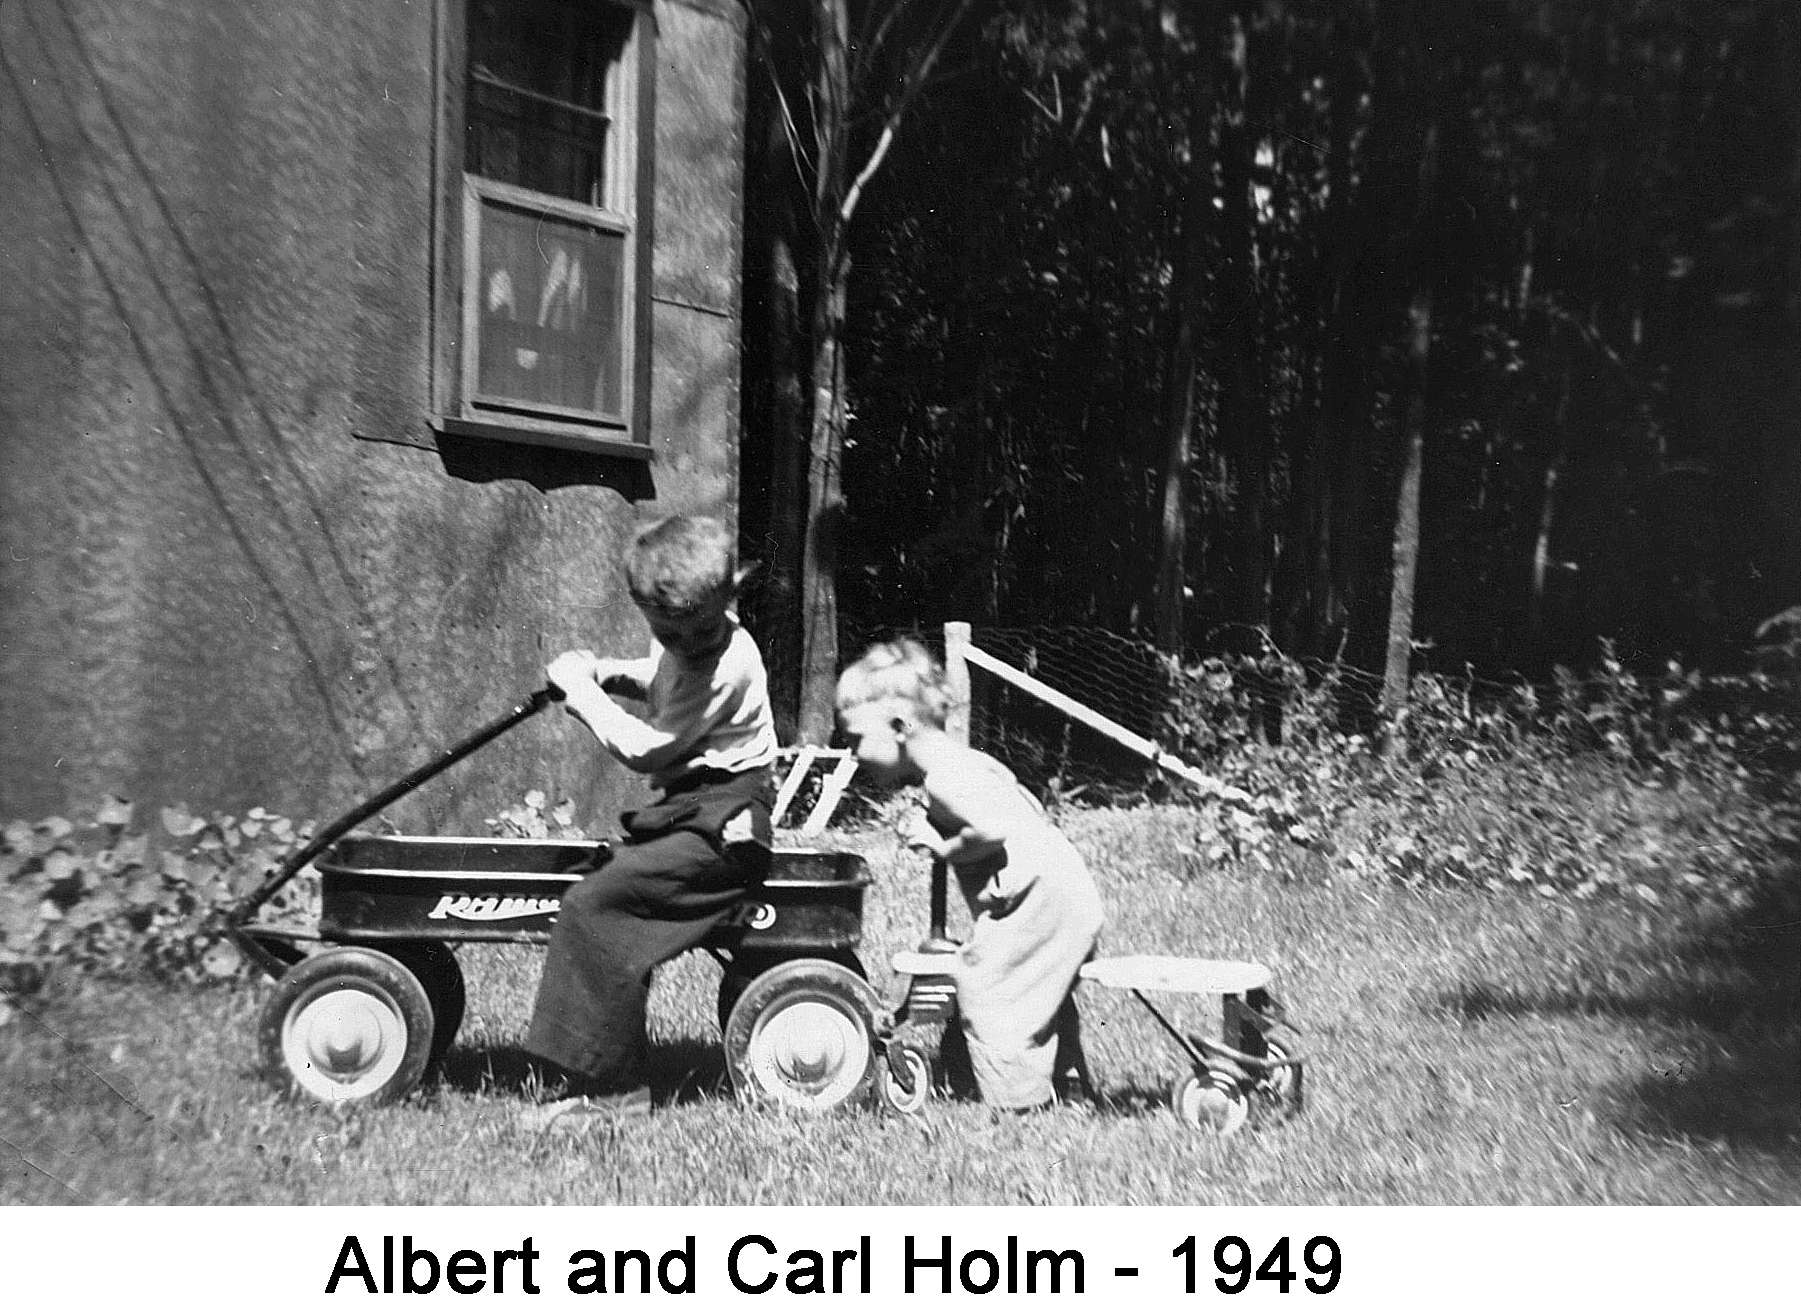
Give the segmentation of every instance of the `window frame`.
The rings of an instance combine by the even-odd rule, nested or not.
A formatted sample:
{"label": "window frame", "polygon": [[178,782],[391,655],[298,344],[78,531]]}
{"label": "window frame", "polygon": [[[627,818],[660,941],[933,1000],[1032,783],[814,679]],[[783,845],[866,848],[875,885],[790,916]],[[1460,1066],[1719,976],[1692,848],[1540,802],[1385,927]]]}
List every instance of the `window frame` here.
{"label": "window frame", "polygon": [[[644,459],[651,458],[651,281],[655,116],[655,24],[649,0],[590,0],[633,12],[633,29],[617,67],[621,83],[616,104],[608,106],[614,129],[607,134],[607,204],[597,207],[467,172],[465,168],[465,102],[468,73],[466,0],[439,0],[437,161],[434,203],[433,428],[443,433]],[[513,400],[481,400],[475,389],[479,326],[481,208],[485,199],[625,237],[621,303],[621,409],[614,417]]]}

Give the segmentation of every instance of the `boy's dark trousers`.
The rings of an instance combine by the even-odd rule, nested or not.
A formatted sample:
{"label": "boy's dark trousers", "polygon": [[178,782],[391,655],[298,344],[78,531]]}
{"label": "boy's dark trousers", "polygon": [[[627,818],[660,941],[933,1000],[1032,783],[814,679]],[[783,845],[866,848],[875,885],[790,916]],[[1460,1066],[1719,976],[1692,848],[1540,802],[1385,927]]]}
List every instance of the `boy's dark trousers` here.
{"label": "boy's dark trousers", "polygon": [[[743,773],[695,772],[671,785],[661,801],[621,816],[627,837],[604,865],[569,888],[556,919],[526,1043],[527,1049],[563,1069],[586,1090],[597,1092],[635,1087],[647,1082],[646,1012],[651,973],[656,966],[700,944],[768,874],[771,837],[769,816],[774,786],[766,769]],[[725,842],[726,826],[735,819],[732,845]]]}

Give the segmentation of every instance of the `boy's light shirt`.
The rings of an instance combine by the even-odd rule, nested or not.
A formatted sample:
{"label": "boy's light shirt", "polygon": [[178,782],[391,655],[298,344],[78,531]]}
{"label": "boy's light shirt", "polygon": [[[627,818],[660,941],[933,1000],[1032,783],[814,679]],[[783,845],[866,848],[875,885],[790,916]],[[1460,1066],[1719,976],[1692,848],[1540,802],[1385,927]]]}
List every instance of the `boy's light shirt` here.
{"label": "boy's light shirt", "polygon": [[641,663],[620,664],[614,669],[643,685],[648,707],[645,719],[633,716],[604,695],[583,710],[596,737],[628,767],[647,774],[659,788],[699,767],[737,773],[771,764],[778,749],[768,692],[766,671],[753,637],[735,623],[728,641],[718,655],[695,662],[684,660],[652,640],[650,656]]}
{"label": "boy's light shirt", "polygon": [[951,842],[940,847],[951,866],[984,879],[982,901],[1008,903],[1021,897],[1049,866],[1066,866],[1085,871],[1085,863],[1071,842],[1051,823],[1041,806],[1002,763],[976,750],[962,750],[950,763],[927,775],[924,785],[928,800],[927,817],[931,826]]}

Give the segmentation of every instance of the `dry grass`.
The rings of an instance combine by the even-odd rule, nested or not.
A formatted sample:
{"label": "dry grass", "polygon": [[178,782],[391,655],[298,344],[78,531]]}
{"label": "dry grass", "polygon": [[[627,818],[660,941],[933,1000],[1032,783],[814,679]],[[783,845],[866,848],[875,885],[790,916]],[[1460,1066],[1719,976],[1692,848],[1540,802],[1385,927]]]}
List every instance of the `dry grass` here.
{"label": "dry grass", "polygon": [[[1180,1057],[1130,998],[1088,987],[1082,1000],[1091,1057],[1107,1101],[1099,1113],[1068,1109],[1022,1119],[947,1100],[910,1119],[861,1110],[818,1119],[742,1108],[721,1090],[710,961],[693,955],[663,971],[652,1002],[660,1111],[619,1134],[534,1139],[516,1123],[527,1085],[518,1044],[538,972],[536,953],[507,947],[465,952],[471,1011],[442,1078],[404,1105],[346,1116],[279,1100],[254,1070],[254,1027],[264,990],[187,992],[94,982],[27,1004],[0,1032],[0,1199],[8,1202],[948,1204],[1801,1203],[1801,928],[1752,913],[1735,926],[1634,906],[1375,888],[1336,880],[1296,850],[1292,869],[1233,875],[1200,868],[1187,815],[1173,808],[1073,814],[1068,829],[1093,861],[1111,912],[1106,949],[1259,959],[1278,969],[1278,989],[1307,1031],[1309,1105],[1299,1118],[1216,1143],[1178,1125],[1162,1101]],[[880,833],[835,837],[868,853],[878,880],[866,917],[867,960],[878,988],[890,985],[879,961],[923,931],[926,875]]]}

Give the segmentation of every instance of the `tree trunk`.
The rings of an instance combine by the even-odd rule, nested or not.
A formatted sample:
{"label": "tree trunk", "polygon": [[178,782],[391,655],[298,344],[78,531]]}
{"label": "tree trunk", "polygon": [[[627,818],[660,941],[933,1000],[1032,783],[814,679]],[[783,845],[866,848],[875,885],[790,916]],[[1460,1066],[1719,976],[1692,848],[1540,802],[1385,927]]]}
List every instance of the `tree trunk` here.
{"label": "tree trunk", "polygon": [[[1154,605],[1154,630],[1158,649],[1179,654],[1185,648],[1186,540],[1187,507],[1186,484],[1192,457],[1197,361],[1195,321],[1199,310],[1187,295],[1181,297],[1165,382],[1164,454],[1162,465],[1157,569]],[[1189,274],[1183,282],[1198,282],[1199,275]]]}
{"label": "tree trunk", "polygon": [[[1164,374],[1163,425],[1157,565],[1153,607],[1156,644],[1164,652],[1181,653],[1186,647],[1185,605],[1187,589],[1186,538],[1188,511],[1186,488],[1193,457],[1197,404],[1198,343],[1205,299],[1207,218],[1212,196],[1210,139],[1212,118],[1211,97],[1204,92],[1188,114],[1187,133],[1190,156],[1184,168],[1181,242],[1177,287],[1177,305]],[[1202,6],[1195,22],[1203,35],[1203,50],[1213,15]],[[1166,29],[1175,11],[1166,10]]]}
{"label": "tree trunk", "polygon": [[[853,87],[848,0],[810,0],[807,5],[816,57],[806,95],[806,131],[788,116],[793,104],[783,101],[784,123],[793,135],[787,140],[799,173],[812,175],[810,206],[817,242],[810,329],[812,410],[806,445],[804,523],[794,529],[799,544],[799,686],[793,739],[803,743],[825,744],[832,734],[838,656],[837,547],[844,517],[842,467],[847,419],[843,333],[851,261],[847,231],[863,191],[886,157],[908,103],[926,82],[952,33],[972,6],[974,0],[958,0],[954,9],[926,32],[901,65],[898,93],[883,98],[885,120],[863,169],[853,178],[850,163],[853,99],[869,100],[874,88],[870,49],[856,52],[866,60],[858,86]],[[875,26],[874,48],[901,39],[888,25],[904,6],[897,6]]]}
{"label": "tree trunk", "polygon": [[1782,306],[1788,330],[1801,334],[1801,17],[1790,7],[1778,10],[1778,35],[1784,54],[1781,64],[1787,71],[1790,166],[1788,176],[1788,199],[1787,248],[1782,266],[1783,278]]}
{"label": "tree trunk", "polygon": [[1435,291],[1432,262],[1422,256],[1433,235],[1428,231],[1436,169],[1439,131],[1436,122],[1426,128],[1420,171],[1415,245],[1422,257],[1416,263],[1416,278],[1409,314],[1409,359],[1410,393],[1407,410],[1404,464],[1397,501],[1393,547],[1393,566],[1382,705],[1384,716],[1394,725],[1405,715],[1408,696],[1416,582],[1420,548],[1420,509],[1425,432],[1427,420],[1430,353]]}
{"label": "tree trunk", "polygon": [[1573,362],[1566,359],[1558,405],[1555,412],[1556,446],[1545,470],[1540,515],[1534,544],[1528,605],[1528,632],[1534,644],[1542,644],[1544,633],[1544,600],[1550,555],[1550,546],[1555,520],[1557,486],[1569,457],[1568,414],[1573,384]]}
{"label": "tree trunk", "polygon": [[[1393,566],[1382,705],[1385,715],[1393,720],[1404,713],[1408,695],[1415,588],[1419,556],[1420,502],[1422,486],[1425,402],[1418,392],[1409,401],[1404,465],[1398,493],[1392,556]],[[1410,311],[1412,345],[1410,351],[1417,383],[1425,368],[1434,298],[1430,286],[1419,289]]]}
{"label": "tree trunk", "polygon": [[834,728],[834,693],[838,666],[837,541],[843,521],[842,460],[845,420],[842,344],[843,313],[848,281],[848,258],[831,251],[821,254],[821,288],[814,317],[813,403],[803,577],[802,687],[796,739],[803,744],[828,744]]}
{"label": "tree trunk", "polygon": [[1260,354],[1254,219],[1250,203],[1250,163],[1254,147],[1248,105],[1250,82],[1249,27],[1242,12],[1232,16],[1226,34],[1226,111],[1220,133],[1222,261],[1219,323],[1225,340],[1219,423],[1222,448],[1229,454],[1234,491],[1229,557],[1231,607],[1228,619],[1241,627],[1232,636],[1233,645],[1248,648],[1253,632],[1268,627],[1270,612],[1266,513],[1269,457],[1269,425]]}
{"label": "tree trunk", "polygon": [[1363,35],[1348,23],[1334,25],[1332,36],[1344,48],[1329,71],[1330,129],[1327,162],[1328,197],[1321,250],[1322,274],[1315,313],[1322,341],[1315,432],[1297,488],[1300,504],[1296,519],[1304,528],[1297,571],[1301,579],[1291,642],[1294,650],[1323,655],[1343,645],[1353,553],[1350,536],[1339,529],[1355,525],[1363,463],[1358,423],[1362,398],[1355,272],[1367,240],[1359,217],[1367,206],[1352,197],[1352,154],[1360,117],[1358,98],[1365,84],[1351,50]]}
{"label": "tree trunk", "polygon": [[[807,510],[808,439],[803,423],[804,401],[798,345],[799,281],[789,234],[778,232],[771,236],[768,300],[769,367],[771,372],[770,447],[772,455],[768,515],[768,575],[761,585],[759,614],[770,674],[770,689],[779,735],[790,742],[797,727],[800,689],[797,637],[800,631],[804,536]],[[792,209],[785,210],[785,217],[792,223]]]}
{"label": "tree trunk", "polygon": [[801,683],[796,733],[798,743],[828,744],[834,728],[834,693],[838,666],[837,543],[843,517],[842,460],[846,417],[842,337],[849,274],[846,229],[841,213],[848,188],[849,109],[848,16],[844,0],[815,0],[815,22],[819,48],[812,106],[818,147],[813,208],[819,229],[812,329],[812,412],[808,453],[807,506],[802,567]]}

